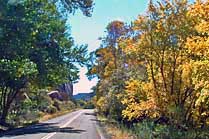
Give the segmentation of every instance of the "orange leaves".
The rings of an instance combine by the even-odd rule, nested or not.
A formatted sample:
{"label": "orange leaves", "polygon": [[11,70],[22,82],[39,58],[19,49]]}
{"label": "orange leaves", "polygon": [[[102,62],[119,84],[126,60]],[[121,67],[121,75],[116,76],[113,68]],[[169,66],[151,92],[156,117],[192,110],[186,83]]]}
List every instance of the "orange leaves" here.
{"label": "orange leaves", "polygon": [[124,25],[125,24],[121,21],[112,21],[112,22],[108,24],[107,29],[109,31],[118,31],[114,33],[118,34],[123,34],[124,32],[123,33],[124,29],[123,31]]}
{"label": "orange leaves", "polygon": [[159,23],[158,21],[156,28],[156,32],[161,32],[165,31],[165,28],[163,26],[163,22],[161,20]]}
{"label": "orange leaves", "polygon": [[113,58],[113,56],[112,52],[110,48],[101,48],[97,50],[96,54],[97,54],[100,59],[101,57],[101,60],[106,61],[108,61]]}
{"label": "orange leaves", "polygon": [[[208,35],[209,33],[209,23],[208,25],[209,19],[206,20],[208,21],[203,20],[200,22],[202,23],[200,23],[197,25],[196,25],[195,29],[200,33],[203,35],[207,33]],[[209,15],[208,14],[208,16],[209,16]]]}
{"label": "orange leaves", "polygon": [[188,16],[192,18],[194,20],[195,24],[195,28],[199,35],[193,36],[187,39],[186,48],[188,48],[188,51],[193,54],[195,55],[209,58],[209,21],[209,3],[208,1],[204,3],[205,2],[197,1],[195,4],[190,7],[190,11],[188,12]]}
{"label": "orange leaves", "polygon": [[132,23],[134,23],[133,30],[143,30],[144,28],[143,24],[147,21],[147,18],[144,16],[140,16],[142,15],[138,16],[138,18]]}
{"label": "orange leaves", "polygon": [[205,20],[208,20],[209,16],[209,1],[205,0],[207,1],[204,2],[200,0],[198,0],[194,3],[196,4],[191,5],[190,8],[189,12],[188,14],[194,18],[196,18],[196,20],[203,20],[201,19]]}
{"label": "orange leaves", "polygon": [[195,56],[193,60],[191,63],[193,67],[193,83],[195,84],[195,88],[199,90],[205,88],[206,85],[207,87],[207,83],[205,83],[209,80],[207,78],[209,74],[208,68],[209,60],[209,13],[209,1],[204,2],[200,1],[197,1],[196,3],[191,6],[189,12],[188,11],[188,16],[192,18],[195,24],[195,28],[197,32],[196,34],[192,36],[187,38],[187,42],[186,43],[185,48],[187,48],[189,53]]}
{"label": "orange leaves", "polygon": [[128,54],[132,54],[137,52],[137,46],[134,41],[133,39],[129,38],[124,40],[123,41],[122,43],[124,44],[121,44],[123,52],[125,52],[128,56]]}
{"label": "orange leaves", "polygon": [[189,38],[188,37],[185,47],[188,48],[188,52],[192,54],[194,54],[198,56],[205,56],[209,57],[209,37],[194,36]]}

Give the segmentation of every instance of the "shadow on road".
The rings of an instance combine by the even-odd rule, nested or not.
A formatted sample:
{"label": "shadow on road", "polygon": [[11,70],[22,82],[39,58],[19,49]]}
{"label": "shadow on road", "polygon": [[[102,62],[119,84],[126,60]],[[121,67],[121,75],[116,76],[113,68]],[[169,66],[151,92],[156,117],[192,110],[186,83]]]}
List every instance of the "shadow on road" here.
{"label": "shadow on road", "polygon": [[84,113],[85,115],[89,115],[96,116],[96,114],[94,113]]}
{"label": "shadow on road", "polygon": [[83,130],[74,129],[70,127],[60,128],[61,127],[54,125],[57,123],[41,123],[39,124],[38,124],[28,127],[15,129],[11,131],[8,131],[4,133],[0,133],[0,137],[9,137],[21,135],[32,134],[49,133],[55,132],[68,133],[80,133],[85,132],[87,131]]}

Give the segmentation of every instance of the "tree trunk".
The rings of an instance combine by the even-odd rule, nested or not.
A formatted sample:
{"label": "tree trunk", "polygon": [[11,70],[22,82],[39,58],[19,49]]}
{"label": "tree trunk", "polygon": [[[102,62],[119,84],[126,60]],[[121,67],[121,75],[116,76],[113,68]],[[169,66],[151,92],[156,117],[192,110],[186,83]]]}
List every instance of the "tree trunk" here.
{"label": "tree trunk", "polygon": [[2,109],[0,117],[0,125],[2,125],[7,127],[11,126],[10,125],[6,123],[6,119],[8,115],[10,107],[10,106],[12,103],[18,92],[19,91],[10,90],[9,94],[5,95],[3,100],[4,100],[2,107]]}
{"label": "tree trunk", "polygon": [[2,111],[0,119],[0,125],[7,126],[9,125],[7,124],[6,123],[6,118],[8,114],[9,108],[9,107],[7,104],[4,108],[3,110],[2,108]]}

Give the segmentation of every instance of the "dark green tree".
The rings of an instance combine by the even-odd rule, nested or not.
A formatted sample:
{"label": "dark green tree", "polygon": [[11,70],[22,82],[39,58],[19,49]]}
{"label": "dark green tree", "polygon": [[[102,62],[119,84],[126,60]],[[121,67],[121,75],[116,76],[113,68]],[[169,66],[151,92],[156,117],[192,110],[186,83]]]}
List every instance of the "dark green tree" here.
{"label": "dark green tree", "polygon": [[43,0],[0,0],[1,3],[0,8],[0,124],[5,125],[6,123],[6,119],[9,113],[11,105],[18,94],[22,92],[21,90],[32,85],[38,88],[52,87],[64,82],[75,81],[78,79],[78,69],[75,64],[85,65],[87,59],[87,46],[74,46],[73,40],[67,32],[66,34],[66,19],[61,11],[65,11],[65,13],[71,13],[78,9],[82,10],[85,16],[90,16],[93,4],[92,0],[65,1],[63,0],[59,1]]}

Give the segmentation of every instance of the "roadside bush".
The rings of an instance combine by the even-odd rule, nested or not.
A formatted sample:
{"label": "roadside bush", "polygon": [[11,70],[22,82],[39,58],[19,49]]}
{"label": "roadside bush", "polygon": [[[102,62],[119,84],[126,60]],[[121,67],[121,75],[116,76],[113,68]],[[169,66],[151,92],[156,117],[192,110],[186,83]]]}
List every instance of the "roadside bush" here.
{"label": "roadside bush", "polygon": [[145,121],[141,123],[134,124],[131,130],[135,135],[141,139],[150,139],[154,138],[154,136],[153,132],[155,127],[154,128],[154,123],[152,122]]}
{"label": "roadside bush", "polygon": [[92,101],[87,101],[85,105],[84,104],[84,109],[94,109],[95,107]]}
{"label": "roadside bush", "polygon": [[34,122],[32,121],[36,121],[38,120],[40,116],[38,111],[40,111],[37,108],[37,103],[34,101],[28,98],[27,99],[19,101],[18,103],[14,102],[11,106],[9,115],[8,116],[8,120],[11,125],[15,126],[24,124],[28,122],[29,123]]}
{"label": "roadside bush", "polygon": [[46,90],[37,90],[35,89],[30,92],[23,92],[23,94],[20,98],[16,99],[15,100],[11,105],[9,115],[8,113],[7,120],[7,121],[9,125],[14,127],[28,125],[33,123],[37,123],[40,119],[41,118],[48,114],[54,114],[58,112],[59,111],[64,111],[66,112],[76,108],[76,105],[71,101],[64,101],[62,102],[58,100],[53,100],[47,95],[48,91]]}
{"label": "roadside bush", "polygon": [[99,113],[104,115],[107,116],[108,114],[108,102],[106,98],[107,97],[100,97],[96,104],[96,107]]}
{"label": "roadside bush", "polygon": [[46,112],[46,110],[48,107],[49,106],[52,104],[53,104],[53,102],[49,96],[47,95],[48,91],[46,90],[42,90],[38,91],[36,95],[32,96],[32,100],[36,102],[37,104],[37,108],[39,111]]}
{"label": "roadside bush", "polygon": [[59,103],[59,108],[60,106],[61,110],[71,110],[76,108],[76,106],[74,102],[70,101],[66,101]]}
{"label": "roadside bush", "polygon": [[57,112],[57,108],[55,106],[51,105],[46,109],[46,111],[47,113],[52,114],[56,113]]}
{"label": "roadside bush", "polygon": [[55,99],[53,102],[53,106],[56,107],[56,108],[59,112],[61,110],[60,107],[60,106],[62,102],[59,101]]}
{"label": "roadside bush", "polygon": [[87,101],[81,100],[76,100],[76,103],[78,107],[86,109],[94,109],[95,107],[95,105],[93,101],[91,100]]}
{"label": "roadside bush", "polygon": [[152,121],[146,120],[145,121],[135,124],[129,129],[131,133],[135,134],[139,139],[205,139],[209,138],[209,129],[207,128],[201,130],[197,129],[193,129],[186,131],[176,128],[172,125],[160,124],[156,124]]}
{"label": "roadside bush", "polygon": [[77,103],[78,107],[82,107],[82,109],[85,105],[87,103],[83,100],[76,100],[76,105]]}

